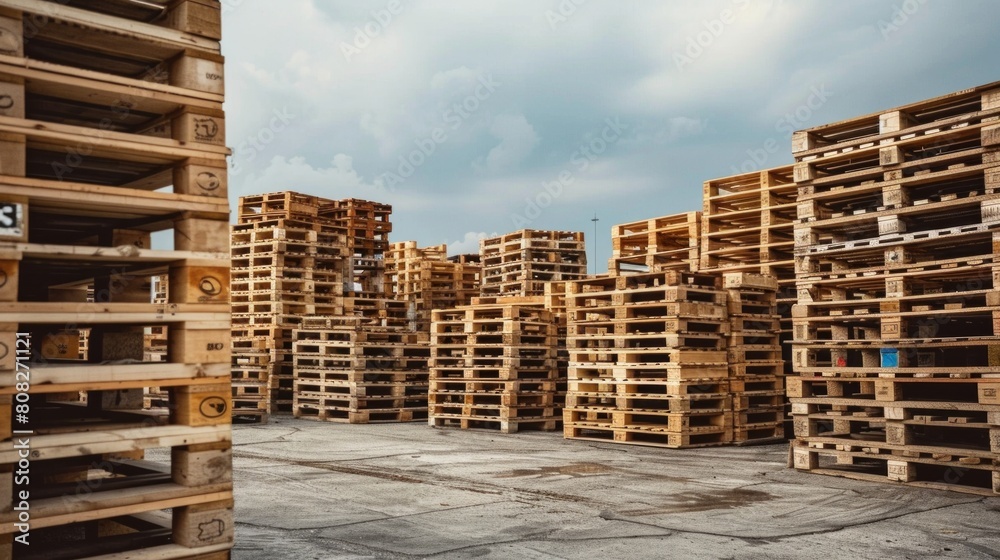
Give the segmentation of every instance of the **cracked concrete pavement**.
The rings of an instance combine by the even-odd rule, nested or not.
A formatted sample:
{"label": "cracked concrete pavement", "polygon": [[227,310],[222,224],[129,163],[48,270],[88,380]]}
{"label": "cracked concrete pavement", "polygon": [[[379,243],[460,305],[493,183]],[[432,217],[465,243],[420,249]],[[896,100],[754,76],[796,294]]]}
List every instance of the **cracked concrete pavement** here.
{"label": "cracked concrete pavement", "polygon": [[409,558],[802,558],[829,554],[841,558],[1000,558],[1000,499],[801,473],[786,468],[786,445],[671,450],[563,440],[560,433],[531,432],[509,435],[488,432],[433,429],[424,424],[345,425],[279,418],[264,426],[234,426],[237,538],[233,556],[237,560],[368,558],[386,559]]}

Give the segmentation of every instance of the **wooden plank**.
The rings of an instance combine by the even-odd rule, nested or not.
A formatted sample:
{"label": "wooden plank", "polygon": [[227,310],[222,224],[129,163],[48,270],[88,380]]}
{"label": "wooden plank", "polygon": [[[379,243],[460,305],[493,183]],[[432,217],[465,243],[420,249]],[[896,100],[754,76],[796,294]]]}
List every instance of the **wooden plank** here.
{"label": "wooden plank", "polygon": [[9,79],[28,80],[28,95],[41,95],[116,108],[121,107],[124,114],[132,112],[146,112],[166,115],[184,108],[220,110],[223,100],[222,95],[205,93],[177,87],[93,72],[34,60],[0,56],[0,76]]}
{"label": "wooden plank", "polygon": [[[993,82],[910,104],[847,119],[814,127],[796,132],[798,138],[808,135],[821,137],[825,133],[855,127],[861,122],[872,123],[877,126],[881,115],[894,111],[902,111],[913,114],[925,108],[936,106],[946,106],[950,103],[960,103],[965,99],[976,99],[983,93],[1000,88],[1000,82]],[[796,155],[798,157],[810,155],[812,151]],[[818,151],[826,148],[813,148]]]}
{"label": "wooden plank", "polygon": [[0,0],[0,6],[23,11],[30,14],[37,14],[76,26],[120,37],[126,37],[132,41],[167,49],[180,49],[195,48],[210,52],[221,52],[218,41],[179,31],[141,22],[111,16],[78,8],[60,5],[55,2],[31,0]]}
{"label": "wooden plank", "polygon": [[230,556],[228,551],[232,548],[232,542],[193,548],[175,544],[144,548],[138,551],[126,551],[91,557],[87,560],[135,560],[140,553],[143,560],[229,560]]}
{"label": "wooden plank", "polygon": [[168,164],[183,161],[190,158],[211,159],[215,160],[224,159],[232,152],[224,146],[200,143],[197,148],[190,148],[180,140],[101,130],[85,127],[25,119],[15,119],[10,117],[0,116],[0,132],[9,134],[22,135],[28,139],[30,145],[45,149],[58,151],[67,146],[76,146],[80,149],[90,148],[93,156],[121,160],[160,164]]}
{"label": "wooden plank", "polygon": [[[197,427],[178,425],[156,426],[47,435],[31,437],[32,460],[44,460],[116,453],[123,453],[139,450],[202,444],[210,444],[232,440],[231,427],[227,424],[214,425]],[[2,441],[0,445],[0,464],[16,463],[18,459],[18,452],[14,447],[15,441]]]}
{"label": "wooden plank", "polygon": [[229,306],[224,304],[182,304],[172,305],[129,303],[80,303],[72,305],[72,310],[67,310],[66,303],[56,302],[0,302],[0,323],[31,323],[48,324],[63,323],[83,325],[88,324],[96,324],[189,323],[188,329],[218,329],[221,323],[228,329],[230,322]]}
{"label": "wooden plank", "polygon": [[32,205],[50,209],[63,209],[72,215],[89,215],[120,219],[126,219],[160,215],[169,216],[181,212],[196,212],[203,215],[218,215],[224,221],[228,215],[228,202],[224,199],[215,199],[191,194],[154,192],[64,181],[52,181],[0,174],[0,189],[8,196],[16,196],[31,200]]}
{"label": "wooden plank", "polygon": [[[31,365],[32,394],[59,393],[94,390],[113,391],[154,386],[165,387],[216,383],[229,376],[229,365],[224,363],[214,364],[149,363],[114,365],[107,364]],[[15,373],[11,372],[0,373],[0,395],[10,395],[14,393]]]}
{"label": "wooden plank", "polygon": [[23,256],[39,259],[70,260],[78,262],[127,262],[137,264],[196,264],[199,271],[204,267],[223,266],[229,261],[229,254],[224,252],[173,251],[130,247],[125,255],[121,247],[101,247],[21,243],[13,245],[9,249],[21,252]]}
{"label": "wooden plank", "polygon": [[[169,483],[135,488],[127,488],[102,492],[90,493],[67,497],[63,496],[32,501],[31,525],[32,529],[40,529],[165,509],[182,507],[230,499],[232,495],[231,484],[222,484],[199,488],[187,488],[177,484]],[[0,532],[11,533],[14,528],[9,515],[0,515]]]}

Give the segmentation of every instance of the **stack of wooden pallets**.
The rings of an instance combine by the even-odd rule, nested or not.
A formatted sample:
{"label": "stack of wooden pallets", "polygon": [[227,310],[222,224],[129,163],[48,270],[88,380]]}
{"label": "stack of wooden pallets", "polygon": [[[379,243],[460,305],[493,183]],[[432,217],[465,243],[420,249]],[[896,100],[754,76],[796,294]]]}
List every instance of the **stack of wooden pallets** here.
{"label": "stack of wooden pallets", "polygon": [[568,383],[569,353],[567,344],[568,324],[568,314],[566,300],[567,282],[550,282],[545,285],[545,293],[543,297],[544,308],[551,312],[553,320],[557,327],[557,345],[556,349],[557,371],[557,380],[555,400],[557,415],[561,420],[562,410],[565,406],[568,389]]}
{"label": "stack of wooden pallets", "polygon": [[469,254],[455,255],[448,258],[449,262],[453,262],[462,266],[462,281],[461,290],[463,294],[471,294],[474,296],[481,291],[482,273],[481,256],[478,254]]}
{"label": "stack of wooden pallets", "polygon": [[344,315],[366,318],[366,323],[378,326],[398,328],[412,331],[407,302],[383,298],[359,297],[345,297]]}
{"label": "stack of wooden pallets", "polygon": [[498,429],[504,434],[530,429],[556,430],[558,420],[554,403],[557,376],[556,357],[556,326],[550,312],[540,307],[510,303],[465,306],[452,310],[434,310],[432,320],[429,407],[429,424],[436,427],[448,427]]}
{"label": "stack of wooden pallets", "polygon": [[[557,371],[555,401],[556,415],[561,423],[561,411],[565,404],[568,387],[568,375],[569,355],[566,343],[567,326],[566,293],[567,282],[546,282],[544,286],[544,295],[532,296],[484,296],[470,298],[473,306],[488,306],[512,304],[528,307],[534,307],[547,310],[551,313],[552,320],[556,326],[556,359]],[[516,353],[516,348],[512,348],[509,352]]]}
{"label": "stack of wooden pallets", "polygon": [[702,216],[700,270],[707,271],[762,273],[778,279],[778,310],[782,317],[783,342],[791,342],[791,306],[797,303],[795,283],[794,250],[794,224],[797,218],[797,188],[792,176],[792,166],[785,166],[746,174],[706,181],[704,185],[704,205]]}
{"label": "stack of wooden pallets", "polygon": [[392,209],[391,205],[357,199],[326,201],[321,205],[319,216],[336,222],[347,230],[348,263],[344,277],[345,295],[349,298],[385,299],[387,293],[385,282],[385,257],[389,247],[389,234],[393,228],[390,219]]}
{"label": "stack of wooden pallets", "polygon": [[265,422],[271,412],[292,412],[293,390],[292,330],[301,324],[303,317],[319,314],[341,314],[344,310],[343,293],[345,269],[348,264],[347,230],[341,223],[320,217],[320,207],[327,202],[314,196],[291,192],[278,192],[240,197],[236,223],[231,231],[233,336],[234,417]]}
{"label": "stack of wooden pallets", "polygon": [[392,243],[385,259],[386,264],[388,293],[396,299],[406,302],[412,330],[423,333],[430,333],[431,310],[436,309],[450,309],[462,305],[468,305],[479,292],[478,275],[478,265],[471,265],[474,269],[470,277],[467,265],[457,262],[450,262],[447,258],[447,245],[442,245],[418,249],[416,241]]}
{"label": "stack of wooden pallets", "polygon": [[419,264],[424,261],[439,262],[447,262],[447,248],[445,244],[423,248],[419,248],[416,241],[391,242],[385,256],[385,271],[386,292],[401,300],[401,296],[419,292],[423,281],[421,277]]}
{"label": "stack of wooden pallets", "polygon": [[362,317],[315,317],[305,319],[301,328],[294,330],[294,358],[295,370],[294,417],[349,423],[400,422],[427,419],[429,343],[418,340],[418,334],[398,328],[368,325]]}
{"label": "stack of wooden pallets", "polygon": [[777,277],[781,282],[790,281],[794,286],[794,224],[796,220],[796,201],[797,189],[792,176],[793,166],[785,166],[747,174],[711,180],[704,183],[700,261],[701,270],[725,270],[761,273]]}
{"label": "stack of wooden pallets", "polygon": [[570,354],[569,389],[564,416],[564,435],[571,439],[595,440],[676,448],[726,444],[733,440],[733,411],[726,351],[728,324],[726,297],[718,275],[671,271],[660,273],[602,278],[569,283],[566,296],[569,319],[568,345]]}
{"label": "stack of wooden pallets", "polygon": [[388,244],[390,206],[357,199],[333,200],[288,191],[241,197],[239,205],[238,224],[232,227],[233,291],[233,335],[234,415],[264,422],[273,412],[293,412],[295,405],[294,329],[301,328],[306,318],[317,316],[346,316],[364,318],[363,325],[391,329],[408,329],[410,324],[406,302],[388,299],[385,292],[385,254]]}
{"label": "stack of wooden pallets", "polygon": [[611,275],[615,276],[632,273],[643,273],[670,270],[695,271],[699,270],[699,255],[701,224],[701,212],[688,212],[613,226],[612,231],[612,256],[609,260],[608,268]]}
{"label": "stack of wooden pallets", "polygon": [[[711,180],[704,182],[701,242],[700,271],[762,273],[776,278],[778,283],[777,310],[781,318],[781,344],[785,375],[791,373],[792,308],[797,302],[794,259],[794,224],[797,218],[797,187],[793,179],[793,167],[789,165],[740,175]],[[786,412],[790,411],[790,405],[785,402]],[[786,428],[791,428],[786,414]]]}
{"label": "stack of wooden pallets", "polygon": [[795,425],[794,465],[801,470],[991,494],[1000,493],[1000,379],[1000,269],[997,264],[1000,232],[1000,82],[883,112],[798,132],[793,137],[799,221],[794,230],[799,304],[794,310],[794,368],[798,377],[789,381]]}
{"label": "stack of wooden pallets", "polygon": [[580,232],[521,230],[501,236],[480,241],[480,253],[483,266],[481,296],[528,296],[543,295],[546,282],[581,279],[587,277],[587,265],[584,235]]}
{"label": "stack of wooden pallets", "polygon": [[785,411],[784,364],[780,339],[780,316],[777,312],[778,281],[772,276],[745,272],[723,274],[723,286],[727,294],[729,321],[728,359],[734,416],[734,441],[738,443],[756,443],[784,438]]}
{"label": "stack of wooden pallets", "polygon": [[410,327],[409,311],[407,303],[390,298],[386,278],[386,255],[389,248],[389,235],[392,229],[391,217],[392,205],[357,199],[323,201],[320,207],[319,217],[334,220],[347,231],[347,253],[349,257],[346,262],[343,276],[344,284],[344,314],[361,316],[376,324],[388,327]]}
{"label": "stack of wooden pallets", "polygon": [[[1,0],[0,13],[0,221],[0,380],[0,558],[67,558],[116,557],[225,559],[233,541],[230,402],[229,259],[222,74],[220,4],[206,0],[126,2],[65,2]],[[144,361],[145,328],[168,326],[166,362]],[[167,388],[170,408],[143,411],[144,389]],[[166,303],[152,303],[149,292],[153,276],[169,276]],[[158,231],[173,233],[172,250],[150,249],[150,236]],[[76,335],[62,336],[78,329],[90,329],[85,363],[80,362]],[[62,339],[67,359],[46,358],[48,342]],[[151,449],[170,450],[168,464],[142,460]],[[87,403],[78,402],[80,391],[87,391]]]}

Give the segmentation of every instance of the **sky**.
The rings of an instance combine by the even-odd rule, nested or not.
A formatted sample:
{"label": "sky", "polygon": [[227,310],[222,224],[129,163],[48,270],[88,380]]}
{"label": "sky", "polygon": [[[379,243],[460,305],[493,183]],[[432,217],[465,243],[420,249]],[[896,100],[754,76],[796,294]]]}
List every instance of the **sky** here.
{"label": "sky", "polygon": [[585,231],[590,261],[605,271],[612,225],[701,209],[703,181],[791,163],[791,132],[891,108],[1000,79],[1000,36],[995,31],[996,3],[989,0],[339,0],[223,0],[227,141],[233,149],[229,177],[232,202],[243,195],[290,190],[331,198],[360,198],[393,204],[391,241],[416,240],[423,247],[447,242],[451,254],[478,252],[478,239],[524,228]]}

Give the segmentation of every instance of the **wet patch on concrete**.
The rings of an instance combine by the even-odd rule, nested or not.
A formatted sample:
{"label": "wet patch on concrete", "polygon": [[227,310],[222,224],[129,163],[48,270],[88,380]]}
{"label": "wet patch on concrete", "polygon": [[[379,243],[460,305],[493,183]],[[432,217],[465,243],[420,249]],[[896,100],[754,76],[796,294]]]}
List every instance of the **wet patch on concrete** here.
{"label": "wet patch on concrete", "polygon": [[520,469],[508,471],[495,475],[495,478],[542,478],[558,476],[567,476],[576,478],[608,474],[614,471],[615,469],[606,465],[595,463],[575,463],[569,465],[561,466]]}
{"label": "wet patch on concrete", "polygon": [[777,499],[774,495],[764,492],[739,488],[702,492],[682,492],[669,495],[665,504],[645,509],[625,511],[619,513],[624,516],[645,516],[678,513],[686,513],[718,510],[733,509]]}

